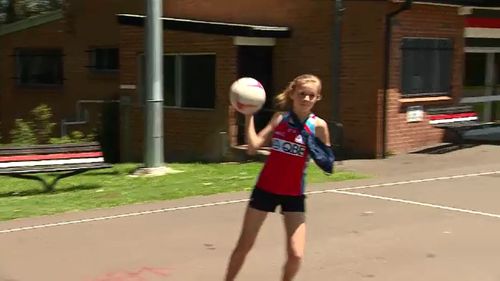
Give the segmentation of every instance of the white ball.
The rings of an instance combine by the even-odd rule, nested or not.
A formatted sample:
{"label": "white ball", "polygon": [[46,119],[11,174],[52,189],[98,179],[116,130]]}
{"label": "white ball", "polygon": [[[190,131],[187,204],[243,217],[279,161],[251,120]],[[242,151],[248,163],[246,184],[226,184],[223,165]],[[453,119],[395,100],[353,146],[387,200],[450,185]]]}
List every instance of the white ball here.
{"label": "white ball", "polygon": [[233,107],[238,111],[243,114],[252,114],[256,112],[261,109],[265,102],[266,98],[266,94],[264,88],[260,82],[253,78],[248,77],[244,77],[237,80],[231,85],[230,90],[230,101]]}

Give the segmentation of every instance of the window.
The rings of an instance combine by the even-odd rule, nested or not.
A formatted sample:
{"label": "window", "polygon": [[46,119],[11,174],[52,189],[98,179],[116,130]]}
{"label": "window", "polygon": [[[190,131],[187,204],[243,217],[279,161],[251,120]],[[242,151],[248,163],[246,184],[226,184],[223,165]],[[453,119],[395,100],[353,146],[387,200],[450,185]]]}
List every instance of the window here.
{"label": "window", "polygon": [[19,85],[62,85],[63,81],[63,72],[62,49],[16,49],[16,64],[17,80]]}
{"label": "window", "polygon": [[[163,67],[164,77],[164,82],[163,86],[164,92],[164,104],[167,106],[189,108],[215,108],[215,55],[211,54],[180,54],[178,55],[164,55]],[[142,60],[143,64],[142,69],[142,84],[144,89],[145,77],[145,60],[143,55]],[[143,97],[145,101],[145,91],[143,91]]]}
{"label": "window", "polygon": [[118,48],[95,48],[90,50],[90,68],[96,71],[117,71],[119,67],[119,52]]}
{"label": "window", "polygon": [[451,39],[406,38],[402,40],[402,91],[404,96],[420,96],[443,95],[448,95],[451,88],[451,81],[453,54],[453,43]]}

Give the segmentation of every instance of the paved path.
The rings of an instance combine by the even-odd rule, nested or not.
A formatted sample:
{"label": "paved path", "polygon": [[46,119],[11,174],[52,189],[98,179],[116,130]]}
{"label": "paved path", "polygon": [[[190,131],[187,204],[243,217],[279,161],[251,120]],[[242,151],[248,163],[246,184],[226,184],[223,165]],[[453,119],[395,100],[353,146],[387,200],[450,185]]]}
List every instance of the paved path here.
{"label": "paved path", "polygon": [[[382,160],[358,160],[344,161],[340,167],[372,174],[374,178],[310,186],[308,201],[308,231],[306,259],[297,280],[308,281],[328,280],[357,281],[369,280],[392,281],[450,280],[457,281],[500,281],[500,244],[498,240],[500,234],[500,146],[478,146],[441,155],[409,154]],[[222,280],[228,257],[238,235],[248,193],[230,193],[149,204],[9,221],[0,223],[0,281],[149,281],[155,280],[188,281]],[[268,218],[238,280],[243,281],[278,280],[284,256],[284,233],[280,215],[274,214]]]}

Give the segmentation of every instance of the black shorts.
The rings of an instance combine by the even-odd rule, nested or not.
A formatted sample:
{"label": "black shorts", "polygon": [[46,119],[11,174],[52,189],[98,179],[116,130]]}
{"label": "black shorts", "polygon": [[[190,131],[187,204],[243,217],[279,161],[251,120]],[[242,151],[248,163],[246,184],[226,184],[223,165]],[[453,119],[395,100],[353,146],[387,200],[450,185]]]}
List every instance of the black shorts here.
{"label": "black shorts", "polygon": [[290,195],[280,195],[268,192],[258,188],[259,187],[255,187],[251,195],[250,199],[249,206],[255,209],[268,212],[275,212],[277,206],[280,205],[281,207],[281,212],[305,212],[305,195],[292,196]]}

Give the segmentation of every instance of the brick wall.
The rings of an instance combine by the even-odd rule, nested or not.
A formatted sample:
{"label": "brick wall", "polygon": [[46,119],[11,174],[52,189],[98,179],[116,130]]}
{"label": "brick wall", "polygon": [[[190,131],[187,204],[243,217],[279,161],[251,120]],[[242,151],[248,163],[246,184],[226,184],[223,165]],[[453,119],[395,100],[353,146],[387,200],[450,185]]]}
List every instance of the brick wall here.
{"label": "brick wall", "polygon": [[[228,121],[227,109],[229,105],[228,94],[230,84],[236,77],[236,49],[233,45],[231,37],[172,31],[165,31],[164,36],[164,53],[214,53],[216,57],[216,93],[214,109],[193,109],[164,107],[164,130],[165,152],[167,160],[215,160],[220,157],[222,138],[219,133],[228,131]],[[130,158],[125,160],[141,161],[144,141],[144,110],[138,90],[141,85],[139,78],[139,56],[144,53],[143,38],[143,27],[122,26],[120,30],[120,51],[121,69],[120,84],[136,85],[137,89],[133,90],[122,90],[121,94],[131,98],[131,109],[129,125],[130,133],[130,147],[123,147],[129,151]],[[122,119],[127,117],[122,115]]]}
{"label": "brick wall", "polygon": [[[54,131],[55,136],[59,136],[59,127],[61,119],[74,119],[77,114],[76,110],[77,100],[111,100],[119,98],[119,73],[99,73],[91,71],[88,67],[90,63],[88,50],[92,47],[118,47],[118,33],[119,27],[115,15],[120,12],[142,12],[144,4],[140,1],[132,1],[110,0],[104,5],[100,0],[71,0],[65,9],[63,19],[5,35],[0,37],[0,97],[1,101],[0,118],[2,125],[1,133],[6,138],[15,118],[27,118],[30,110],[41,103],[46,103],[53,109],[54,115],[53,121],[58,123]],[[17,86],[16,81],[11,78],[15,76],[15,57],[11,56],[18,47],[39,48],[61,48],[64,54],[63,62],[64,81],[62,87],[44,87],[30,88]],[[101,109],[97,106],[83,106],[90,111],[92,122],[84,126],[74,127],[68,127],[69,130],[83,130],[89,132],[99,126],[98,122]]]}
{"label": "brick wall", "polygon": [[[29,48],[33,47],[42,48],[61,48],[64,39],[62,33],[64,28],[63,21],[59,20],[51,23],[45,24],[36,28],[8,34],[0,37],[0,97],[2,106],[0,109],[1,132],[5,139],[8,140],[8,133],[16,118],[25,118],[29,113],[29,111],[41,103],[50,103],[56,116],[60,116],[65,113],[65,107],[67,110],[68,97],[64,94],[66,90],[66,84],[61,87],[43,88],[32,88],[20,87],[16,85],[16,67],[15,48]],[[65,62],[62,68],[66,69],[68,67]],[[63,54],[67,51],[63,49]]]}
{"label": "brick wall", "polygon": [[[318,105],[315,112],[330,121],[331,95],[331,32],[333,5],[330,1],[239,1],[229,2],[220,0],[202,1],[170,1],[165,3],[165,12],[166,16],[200,19],[204,20],[273,25],[282,25],[291,27],[293,31],[292,38],[278,39],[274,50],[273,71],[275,92],[279,92],[296,76],[303,73],[312,73],[318,75],[323,81],[323,91],[325,98]],[[210,111],[165,108],[165,146],[167,158],[191,158],[214,159],[220,156],[220,147],[224,142],[219,133],[223,131],[228,132],[228,142],[236,143],[236,113],[229,108],[228,92],[230,84],[237,78],[237,47],[233,45],[233,37],[223,36],[167,31],[164,35],[165,41],[164,52],[215,52],[217,57],[217,83],[216,108]],[[123,26],[120,29],[120,39],[122,68],[120,84],[138,84],[138,72],[137,57],[143,50],[143,28]],[[133,129],[131,147],[136,148],[130,157],[136,161],[142,153],[143,136],[142,107],[136,107],[131,122]],[[122,91],[122,95],[131,95],[133,105],[138,103],[137,90]]]}
{"label": "brick wall", "polygon": [[[144,13],[144,2],[132,0],[109,0],[109,5],[103,5],[101,0],[72,0],[66,19],[0,37],[0,107],[0,119],[3,123],[2,130],[4,137],[13,119],[22,117],[32,108],[43,101],[54,107],[55,121],[74,117],[76,102],[81,99],[116,99],[130,96],[130,141],[127,146],[132,160],[139,160],[142,154],[143,108],[139,101],[137,90],[119,90],[119,84],[138,85],[138,57],[143,51],[143,28],[117,25],[116,13]],[[281,91],[292,78],[303,73],[314,73],[322,79],[324,99],[318,103],[315,112],[328,121],[332,121],[332,53],[334,1],[298,0],[265,0],[243,1],[210,0],[204,1],[180,0],[164,2],[164,15],[214,21],[290,26],[294,32],[291,38],[278,39],[274,51],[273,72],[275,93]],[[344,145],[354,155],[373,157],[382,152],[382,111],[384,15],[399,5],[383,1],[343,1],[346,9],[343,17],[341,75],[341,120],[344,126]],[[164,33],[166,52],[211,52],[217,55],[216,109],[210,110],[193,110],[165,108],[165,145],[167,157],[181,155],[191,158],[202,156],[213,160],[220,153],[221,131],[227,131],[234,141],[235,113],[229,109],[228,88],[237,76],[237,47],[233,45],[233,37],[169,31]],[[440,141],[442,132],[429,126],[427,122],[406,124],[406,107],[415,103],[401,102],[399,91],[400,52],[399,43],[403,36],[445,37],[454,39],[455,49],[452,98],[461,96],[461,79],[463,63],[462,21],[455,8],[414,4],[411,10],[403,12],[397,17],[392,44],[391,70],[388,119],[388,151],[394,153],[405,152],[415,147]],[[64,60],[65,82],[62,88],[42,89],[18,88],[11,77],[14,69],[13,47],[64,47]],[[120,46],[120,73],[98,74],[89,71],[87,49],[94,46]],[[424,106],[440,104],[425,102]]]}
{"label": "brick wall", "polygon": [[[438,143],[443,140],[443,131],[432,127],[428,122],[429,117],[425,116],[424,121],[416,123],[406,123],[406,110],[408,106],[419,105],[426,107],[442,105],[450,105],[457,102],[462,94],[462,76],[464,65],[463,17],[458,15],[456,7],[445,7],[426,5],[413,5],[411,10],[402,12],[395,21],[392,44],[390,87],[392,91],[388,94],[388,137],[387,152],[392,153],[403,153],[421,147]],[[436,101],[412,102],[401,98],[400,90],[401,86],[401,54],[400,43],[403,37],[415,37],[448,38],[452,39],[454,43],[452,77],[452,91],[450,95],[451,99],[446,101]]]}
{"label": "brick wall", "polygon": [[344,129],[344,145],[350,155],[362,157],[374,157],[381,146],[381,137],[379,133],[381,125],[381,99],[377,93],[383,84],[383,77],[382,73],[383,65],[383,23],[386,6],[384,2],[368,1],[345,1],[345,10],[342,20],[341,101],[341,118]]}
{"label": "brick wall", "polygon": [[[453,103],[461,94],[462,89],[463,47],[463,19],[457,13],[457,7],[448,7],[414,4],[411,9],[401,13],[395,18],[391,46],[390,79],[388,99],[387,124],[387,153],[407,152],[416,148],[441,142],[443,133],[440,129],[436,129],[429,125],[427,117],[421,123],[406,123],[406,107],[413,105],[421,105],[425,107]],[[399,4],[370,1],[345,1],[346,8],[343,18],[342,41],[341,102],[341,113],[345,134],[344,144],[351,155],[365,157],[380,157],[382,152],[382,118],[384,55],[384,28],[385,14],[398,8]],[[417,102],[402,101],[400,91],[401,52],[400,43],[403,37],[429,37],[452,38],[454,42],[453,74],[451,99],[447,101],[435,101]]]}

